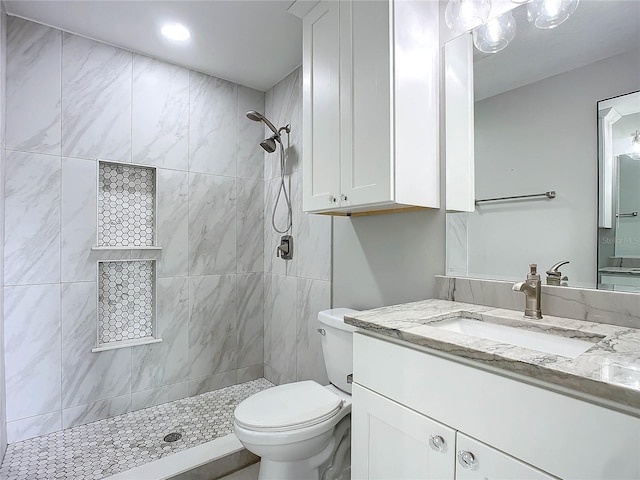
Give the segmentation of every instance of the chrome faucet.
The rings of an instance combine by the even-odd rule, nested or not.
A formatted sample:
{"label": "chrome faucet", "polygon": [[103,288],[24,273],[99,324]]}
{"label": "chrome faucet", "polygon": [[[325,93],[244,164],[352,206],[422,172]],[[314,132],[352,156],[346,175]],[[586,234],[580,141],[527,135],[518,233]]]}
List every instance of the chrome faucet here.
{"label": "chrome faucet", "polygon": [[525,293],[525,306],[524,317],[534,319],[542,319],[541,306],[541,285],[540,276],[537,272],[537,264],[529,264],[530,271],[525,282],[519,282],[514,284],[512,288],[515,291],[519,291]]}
{"label": "chrome faucet", "polygon": [[[549,270],[545,271],[547,275],[546,280],[547,285],[552,285],[561,286],[563,283],[568,281],[568,277],[564,276],[563,278],[561,271],[560,273],[559,268],[563,265],[570,263],[569,261],[561,261],[552,266]],[[567,283],[564,284],[567,285]]]}

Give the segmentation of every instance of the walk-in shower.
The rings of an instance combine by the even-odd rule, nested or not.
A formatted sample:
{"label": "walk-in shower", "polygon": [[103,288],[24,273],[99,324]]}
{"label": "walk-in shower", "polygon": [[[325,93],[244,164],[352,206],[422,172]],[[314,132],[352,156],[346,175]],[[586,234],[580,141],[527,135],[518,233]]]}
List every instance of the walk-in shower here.
{"label": "walk-in shower", "polygon": [[[260,142],[260,146],[268,153],[274,153],[279,145],[280,147],[280,185],[273,209],[272,214],[272,226],[275,231],[282,234],[286,234],[291,230],[293,221],[290,194],[287,190],[285,179],[286,155],[286,150],[282,141],[281,133],[285,131],[288,140],[291,129],[290,125],[288,125],[278,128],[262,114],[256,111],[251,110],[246,113],[247,118],[253,121],[262,122],[273,132],[273,135]],[[284,198],[287,208],[287,219],[285,228],[281,229],[276,224],[276,210],[282,196]],[[292,238],[288,235],[282,238],[278,251],[279,256],[285,259],[291,258],[292,250]]]}

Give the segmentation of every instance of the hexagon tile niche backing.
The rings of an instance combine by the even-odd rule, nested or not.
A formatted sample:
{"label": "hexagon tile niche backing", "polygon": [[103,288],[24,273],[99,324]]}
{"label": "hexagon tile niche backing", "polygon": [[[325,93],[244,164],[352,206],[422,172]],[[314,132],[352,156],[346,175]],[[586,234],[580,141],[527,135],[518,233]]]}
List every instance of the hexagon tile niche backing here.
{"label": "hexagon tile niche backing", "polygon": [[153,338],[154,334],[155,314],[155,260],[125,260],[121,261],[98,261],[98,345],[102,346],[118,342]]}
{"label": "hexagon tile niche backing", "polygon": [[125,247],[155,246],[155,204],[156,182],[155,168],[128,164],[99,161],[98,190],[98,246]]}

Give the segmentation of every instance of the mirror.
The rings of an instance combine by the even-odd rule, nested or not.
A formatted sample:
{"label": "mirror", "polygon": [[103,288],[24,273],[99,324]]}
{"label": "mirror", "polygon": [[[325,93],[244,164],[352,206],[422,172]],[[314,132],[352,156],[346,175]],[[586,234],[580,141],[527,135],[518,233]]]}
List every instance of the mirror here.
{"label": "mirror", "polygon": [[599,221],[598,280],[599,288],[626,291],[640,291],[640,91],[598,102],[598,122],[600,178],[599,189]]}
{"label": "mirror", "polygon": [[[552,29],[538,29],[527,20],[527,3],[511,10],[516,23],[516,36],[505,49],[493,54],[481,53],[474,46],[471,32],[460,35],[445,46],[445,95],[460,89],[460,79],[471,79],[473,98],[471,102],[447,102],[447,192],[454,191],[458,176],[448,174],[455,171],[461,162],[449,156],[465,151],[464,142],[468,140],[467,151],[474,152],[472,186],[463,191],[475,193],[467,212],[447,212],[447,274],[453,275],[516,281],[524,279],[530,263],[537,263],[544,281],[546,269],[561,261],[571,262],[560,268],[564,285],[595,288],[600,280],[598,269],[606,265],[598,263],[599,233],[598,101],[640,90],[640,2],[609,0],[605,2],[582,0],[567,21]],[[463,44],[467,45],[470,71],[464,71],[465,62],[453,61],[452,50],[464,51]],[[472,110],[469,132],[465,132],[464,122],[451,124],[448,119],[465,118],[460,105]],[[448,210],[465,208],[451,207],[447,198]],[[469,155],[460,157],[468,162]]]}

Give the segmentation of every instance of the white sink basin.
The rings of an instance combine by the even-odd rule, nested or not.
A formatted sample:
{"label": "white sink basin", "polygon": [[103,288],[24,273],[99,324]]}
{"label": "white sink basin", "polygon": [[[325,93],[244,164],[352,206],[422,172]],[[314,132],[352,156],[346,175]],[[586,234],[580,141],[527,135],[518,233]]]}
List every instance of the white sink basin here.
{"label": "white sink basin", "polygon": [[[603,337],[575,338],[558,334],[535,331],[539,326],[533,323],[518,322],[517,326],[507,325],[480,320],[473,318],[457,317],[432,323],[431,326],[466,335],[521,347],[541,352],[572,358],[576,358],[585,352]],[[564,335],[574,333],[578,336],[584,334],[583,332],[568,330],[563,330]]]}

